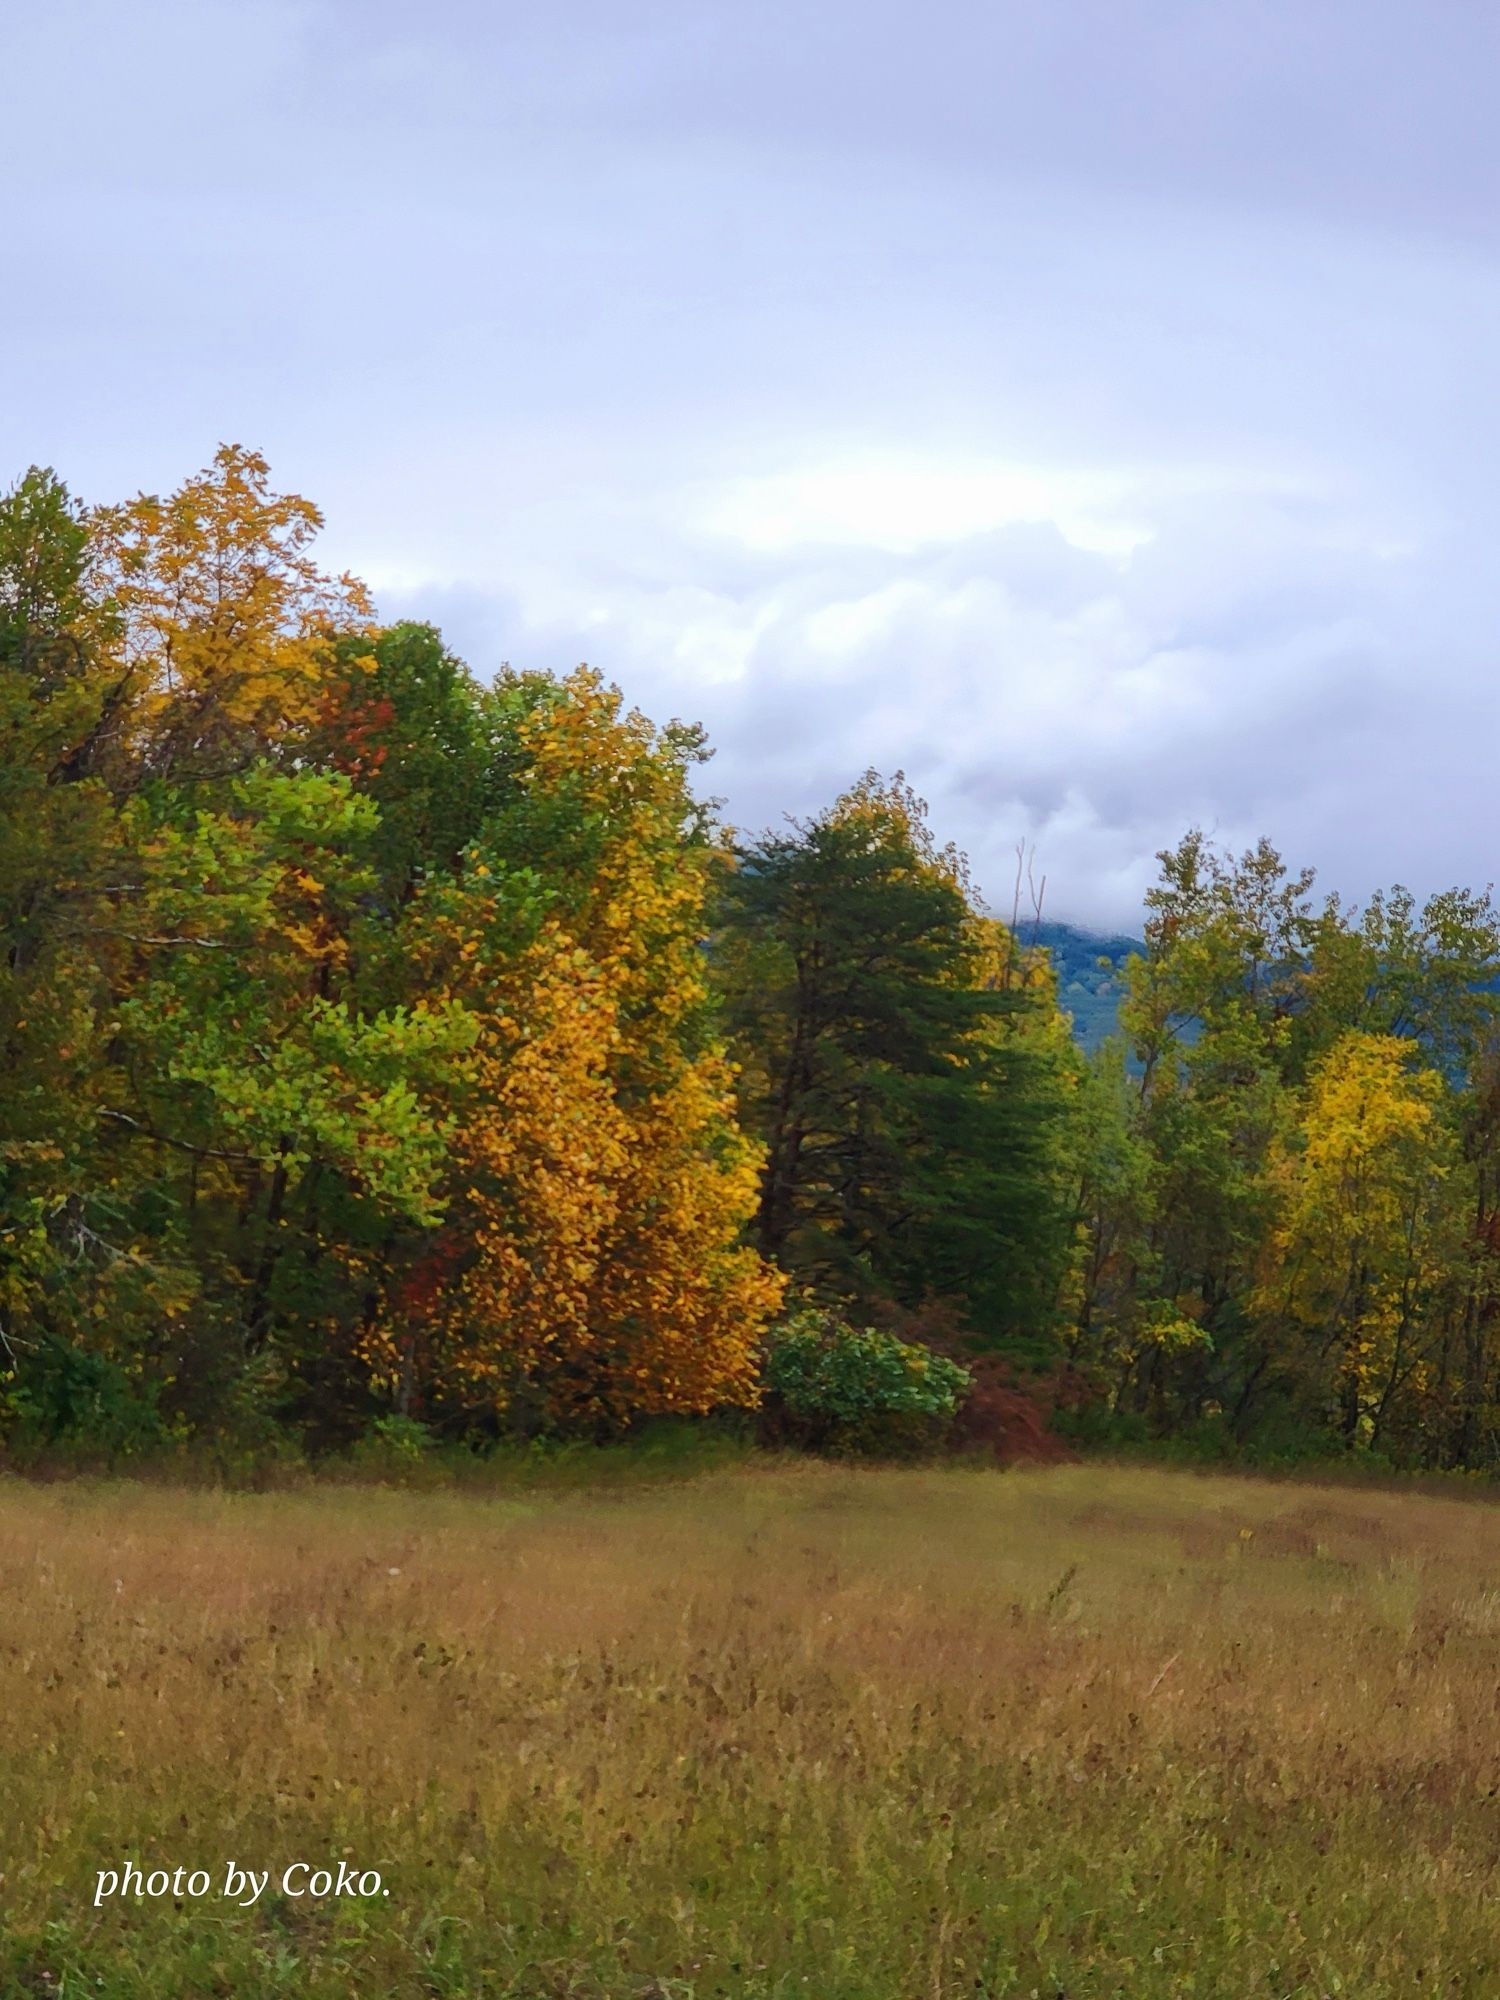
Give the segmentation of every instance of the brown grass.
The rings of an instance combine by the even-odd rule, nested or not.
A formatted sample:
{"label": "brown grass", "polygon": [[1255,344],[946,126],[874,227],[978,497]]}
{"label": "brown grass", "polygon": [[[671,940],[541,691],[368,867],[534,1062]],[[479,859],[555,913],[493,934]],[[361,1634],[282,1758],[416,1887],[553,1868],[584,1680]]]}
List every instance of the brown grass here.
{"label": "brown grass", "polygon": [[[1477,1502],[1083,1466],[1025,1472],[840,1470],[808,1465],[732,1472],[681,1485],[519,1500],[370,1489],[237,1497],[117,1486],[0,1486],[1,1683],[6,1994],[450,1994],[938,2000],[954,1995],[1500,1995],[1500,1512]],[[270,1892],[249,1912],[217,1900],[90,1904],[100,1867],[321,1864],[342,1855],[385,1876],[379,1900],[312,1903]]]}

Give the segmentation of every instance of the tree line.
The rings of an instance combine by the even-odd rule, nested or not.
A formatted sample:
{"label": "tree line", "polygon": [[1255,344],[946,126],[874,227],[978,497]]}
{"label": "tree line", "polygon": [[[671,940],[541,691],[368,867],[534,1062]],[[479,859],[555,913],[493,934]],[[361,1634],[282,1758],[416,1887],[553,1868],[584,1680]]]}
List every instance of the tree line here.
{"label": "tree line", "polygon": [[904,1367],[958,1385],[954,1360],[993,1355],[1078,1431],[1481,1467],[1496,1457],[1500,1218],[1500,932],[1488,895],[1384,893],[1349,911],[1263,844],[1236,857],[1192,833],[1164,856],[1114,1037],[1088,1057],[1075,1046],[1046,953],[991,913],[905,780],[867,774],[817,816],[756,837],[726,828],[693,784],[708,748],[694,726],[649,723],[594,671],[475,678],[429,625],[381,625],[361,584],[318,567],[316,508],[276,489],[260,456],[229,446],[171,495],[85,508],[51,472],[32,469],[0,502],[0,1432],[11,1441],[80,1438],[142,1453],[203,1436],[337,1448],[392,1420],[471,1441],[553,1432],[613,1435],[645,1417],[754,1408],[768,1382],[815,1379],[841,1326],[871,1367],[892,1365],[867,1325],[906,1338]]}

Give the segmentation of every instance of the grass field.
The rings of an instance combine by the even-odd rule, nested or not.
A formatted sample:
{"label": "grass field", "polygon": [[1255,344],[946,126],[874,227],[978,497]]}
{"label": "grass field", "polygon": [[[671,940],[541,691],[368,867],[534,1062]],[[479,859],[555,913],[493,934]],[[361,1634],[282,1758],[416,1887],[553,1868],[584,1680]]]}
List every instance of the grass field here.
{"label": "grass field", "polygon": [[[352,1488],[242,1496],[116,1485],[0,1485],[0,1835],[4,1996],[426,1995],[608,2000],[946,2000],[946,1996],[1385,1996],[1500,1995],[1500,1511],[1475,1501],[1089,1466],[1030,1472],[841,1470],[808,1464],[729,1469],[687,1481],[499,1496]],[[98,1872],[124,1864],[208,1874],[209,1894],[95,1900]],[[288,1864],[380,1872],[382,1893],[314,1899],[279,1887]],[[230,1861],[272,1878],[248,1909],[218,1894]]]}

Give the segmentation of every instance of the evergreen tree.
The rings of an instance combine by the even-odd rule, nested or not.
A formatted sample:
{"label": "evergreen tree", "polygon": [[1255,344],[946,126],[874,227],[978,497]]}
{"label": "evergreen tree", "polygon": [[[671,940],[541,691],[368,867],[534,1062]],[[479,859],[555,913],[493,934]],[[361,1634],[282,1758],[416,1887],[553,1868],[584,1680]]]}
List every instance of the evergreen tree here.
{"label": "evergreen tree", "polygon": [[961,1302],[973,1331],[988,1341],[1034,1340],[1050,1321],[1065,1243],[1062,1201],[1048,1153],[1061,1099],[1050,1055],[1017,1030],[1044,997],[1010,979],[1010,946],[996,954],[992,928],[976,913],[961,856],[934,848],[921,806],[901,780],[884,786],[873,774],[819,817],[740,849],[727,876],[715,958],[740,1059],[742,1118],[767,1147],[755,1231],[757,1247],[813,1296],[857,1306],[888,1299],[911,1307],[930,1295]]}

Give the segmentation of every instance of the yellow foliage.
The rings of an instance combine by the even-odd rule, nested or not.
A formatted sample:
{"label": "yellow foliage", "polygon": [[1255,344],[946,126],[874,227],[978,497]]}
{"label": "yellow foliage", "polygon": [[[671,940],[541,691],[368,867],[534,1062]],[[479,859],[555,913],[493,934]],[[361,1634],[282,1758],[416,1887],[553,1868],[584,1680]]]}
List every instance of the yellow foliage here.
{"label": "yellow foliage", "polygon": [[318,714],[328,686],[328,641],[333,634],[366,629],[373,615],[365,587],[350,576],[326,576],[306,551],[323,521],[315,506],[297,496],[271,493],[267,462],[254,452],[226,444],[208,467],[164,500],[152,495],[95,511],[90,519],[93,586],[112,607],[122,681],[129,693],[129,747],[156,773],[205,760],[240,760]]}
{"label": "yellow foliage", "polygon": [[1412,1376],[1422,1360],[1414,1345],[1420,1307],[1446,1269],[1451,1206],[1446,1197],[1455,1158],[1454,1140],[1443,1114],[1444,1084],[1438,1073],[1414,1067],[1412,1044],[1392,1036],[1350,1031],[1311,1070],[1296,1141],[1273,1146],[1269,1166],[1278,1206],[1254,1306],[1266,1322],[1296,1329],[1313,1352],[1331,1356],[1351,1423],[1368,1425],[1371,1406]]}
{"label": "yellow foliage", "polygon": [[[444,977],[484,1023],[475,1061],[474,1111],[458,1138],[448,1265],[415,1301],[375,1330],[369,1355],[378,1373],[395,1382],[413,1362],[427,1391],[471,1408],[529,1405],[551,1415],[611,1420],[755,1401],[758,1336],[780,1298],[782,1280],[738,1240],[756,1201],[758,1159],[733,1123],[730,1069],[713,1046],[695,1054],[688,1025],[706,998],[699,948],[708,858],[681,839],[682,774],[641,717],[621,714],[619,696],[583,669],[520,723],[526,801],[542,806],[561,800],[595,831],[587,877],[572,876],[533,944],[516,958],[498,957],[482,931],[450,918],[440,930]],[[483,892],[463,907],[478,920]]]}

